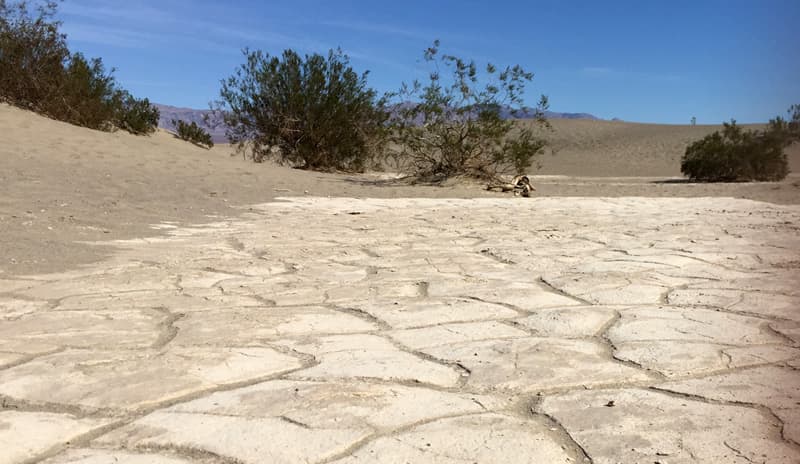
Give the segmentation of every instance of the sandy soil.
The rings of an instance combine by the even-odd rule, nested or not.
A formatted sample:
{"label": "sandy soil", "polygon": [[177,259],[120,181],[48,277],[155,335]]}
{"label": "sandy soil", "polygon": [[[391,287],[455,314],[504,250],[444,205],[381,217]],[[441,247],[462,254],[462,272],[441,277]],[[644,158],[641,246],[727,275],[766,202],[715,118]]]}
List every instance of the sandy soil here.
{"label": "sandy soil", "polygon": [[[584,120],[551,120],[552,131],[542,132],[551,144],[550,154],[542,158],[541,174],[565,174],[575,176],[649,176],[653,177],[674,176],[680,177],[680,161],[688,144],[720,129],[719,125],[669,125],[633,123],[614,121]],[[800,172],[800,150],[793,148],[790,153],[790,167],[793,172]],[[747,128],[760,128],[760,125],[743,125]]]}
{"label": "sandy soil", "polygon": [[[407,185],[401,182],[381,180],[379,175],[356,176],[305,172],[271,164],[256,165],[232,154],[230,147],[222,146],[207,151],[178,140],[164,131],[149,137],[137,137],[121,132],[111,134],[74,127],[5,105],[0,107],[0,274],[9,275],[58,271],[98,260],[111,250],[84,243],[159,234],[150,224],[169,221],[185,224],[209,221],[213,217],[237,214],[249,205],[266,202],[278,196],[305,195],[388,198],[402,197],[463,198],[507,195],[485,192],[478,184],[458,183],[441,187]],[[800,177],[794,175],[780,183],[742,184],[688,184],[674,178],[679,175],[678,161],[687,142],[717,128],[712,126],[670,126],[598,121],[554,121],[554,132],[549,135],[558,153],[543,156],[541,173],[549,176],[536,178],[537,196],[718,196],[747,198],[782,204],[800,204]],[[800,171],[800,148],[794,146],[790,152],[792,171]]]}

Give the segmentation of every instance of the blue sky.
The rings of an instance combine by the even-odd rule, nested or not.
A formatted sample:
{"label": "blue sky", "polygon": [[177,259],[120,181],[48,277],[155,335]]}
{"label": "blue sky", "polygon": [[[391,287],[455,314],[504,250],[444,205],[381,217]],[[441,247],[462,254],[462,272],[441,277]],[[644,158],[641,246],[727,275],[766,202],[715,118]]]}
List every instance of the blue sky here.
{"label": "blue sky", "polygon": [[800,103],[800,48],[796,33],[800,20],[800,0],[594,1],[435,1],[268,1],[246,0],[224,2],[204,0],[65,0],[60,7],[60,17],[72,49],[103,58],[106,65],[115,67],[118,80],[135,94],[164,104],[202,108],[218,96],[219,80],[231,74],[242,61],[241,48],[248,47],[276,54],[289,47],[304,53],[322,52],[341,45],[358,71],[370,70],[370,84],[381,91],[396,90],[402,82],[421,76],[423,69],[419,62],[423,49],[441,38],[443,51],[501,65],[521,64],[536,75],[526,97],[533,105],[541,93],[549,96],[553,111],[588,112],[601,117],[643,122],[686,123],[695,115],[699,123],[716,123],[733,118],[743,122],[760,122],[785,112],[791,103]]}

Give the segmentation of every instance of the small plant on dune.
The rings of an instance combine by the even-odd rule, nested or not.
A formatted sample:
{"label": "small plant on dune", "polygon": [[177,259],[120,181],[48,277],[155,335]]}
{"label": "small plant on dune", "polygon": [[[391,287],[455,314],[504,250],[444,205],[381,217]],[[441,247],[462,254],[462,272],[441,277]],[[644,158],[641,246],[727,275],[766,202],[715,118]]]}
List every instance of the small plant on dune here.
{"label": "small plant on dune", "polygon": [[800,105],[793,105],[789,111],[790,117],[788,121],[780,117],[772,119],[765,130],[746,130],[737,125],[735,121],[724,123],[723,131],[717,131],[688,146],[682,159],[681,172],[692,180],[710,182],[763,181],[776,181],[784,179],[789,173],[788,162],[784,149],[790,144],[800,139]]}
{"label": "small plant on dune", "polygon": [[103,130],[123,129],[135,134],[146,134],[155,131],[158,121],[158,110],[145,99],[137,99],[119,87],[113,75],[113,69],[107,72],[100,58],[86,59],[81,53],[71,53],[66,44],[66,35],[60,32],[61,23],[54,19],[57,9],[57,2],[51,1],[29,2],[0,0],[0,101],[43,114],[58,120],[85,127]]}
{"label": "small plant on dune", "polygon": [[794,104],[786,111],[790,118],[786,119],[779,116],[770,121],[765,132],[767,136],[772,138],[787,145],[795,142],[800,141],[800,104]]}
{"label": "small plant on dune", "polygon": [[[400,101],[394,107],[390,134],[391,144],[390,157],[408,160],[412,174],[431,181],[461,175],[492,180],[501,174],[523,174],[531,165],[546,145],[545,140],[536,136],[530,127],[517,124],[506,116],[517,117],[523,112],[525,87],[534,77],[518,65],[501,69],[489,64],[480,72],[475,62],[439,52],[439,41],[425,51],[424,58],[431,69],[425,82],[414,81],[411,85],[404,84],[395,96]],[[543,115],[549,104],[543,95],[533,116],[539,126],[550,127]],[[510,107],[510,115],[504,114]]]}
{"label": "small plant on dune", "polygon": [[114,122],[116,126],[135,135],[145,135],[154,132],[157,128],[160,115],[158,108],[151,104],[147,98],[139,99],[136,98],[126,91],[118,91],[114,100],[115,117]]}
{"label": "small plant on dune", "polygon": [[234,75],[222,81],[221,100],[214,107],[222,113],[229,128],[227,132],[228,139],[242,151],[249,150],[253,160],[259,162],[271,156],[301,168],[316,170],[362,171],[375,153],[382,144],[386,114],[374,90],[367,86],[367,73],[358,74],[350,66],[348,57],[340,50],[331,50],[326,57],[318,54],[302,56],[288,49],[279,57],[256,51],[244,50],[246,63],[239,67]]}
{"label": "small plant on dune", "polygon": [[201,127],[197,125],[194,121],[190,124],[182,120],[171,120],[172,124],[176,127],[176,133],[177,137],[183,140],[205,148],[212,148],[214,145],[210,134]]}

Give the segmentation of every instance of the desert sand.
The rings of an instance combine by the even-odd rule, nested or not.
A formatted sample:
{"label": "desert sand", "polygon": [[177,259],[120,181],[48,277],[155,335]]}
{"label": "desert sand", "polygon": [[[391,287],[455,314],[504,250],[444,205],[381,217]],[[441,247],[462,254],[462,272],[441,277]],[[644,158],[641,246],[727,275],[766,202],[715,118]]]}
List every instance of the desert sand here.
{"label": "desert sand", "polygon": [[[3,191],[0,220],[0,463],[297,463],[428,462],[439,463],[796,463],[800,458],[800,233],[799,177],[778,183],[706,185],[677,182],[670,160],[686,131],[712,130],[579,121],[558,130],[599,134],[582,149],[583,136],[564,135],[563,157],[546,158],[534,199],[490,193],[463,181],[445,187],[413,186],[372,176],[311,173],[231,158],[229,147],[203,151],[162,132],[147,138],[82,130],[8,107],[0,107]],[[569,171],[570,162],[585,156],[585,166],[627,165],[622,177],[615,171]],[[620,133],[636,141],[627,149]]]}
{"label": "desert sand", "polygon": [[[107,256],[110,250],[81,243],[146,236],[158,233],[149,226],[164,221],[192,224],[241,213],[241,207],[270,201],[276,197],[298,195],[385,198],[414,197],[443,198],[505,197],[509,195],[488,192],[479,184],[455,182],[443,187],[410,186],[403,182],[381,180],[382,174],[360,176],[307,172],[269,163],[258,165],[244,160],[225,144],[208,151],[179,140],[163,130],[149,137],[137,137],[124,132],[108,133],[79,128],[0,103],[0,238],[0,275],[63,270]],[[713,131],[717,126],[672,126],[584,120],[554,120],[550,137],[557,153],[542,155],[541,177],[534,180],[538,197],[570,196],[723,197],[746,198],[782,204],[800,204],[800,146],[789,150],[792,175],[782,183],[721,184],[685,184],[680,178],[679,161],[687,142]]]}
{"label": "desert sand", "polygon": [[[722,129],[722,125],[670,125],[582,119],[574,120],[555,119],[550,122],[554,130],[541,132],[550,141],[549,156],[543,156],[541,174],[556,174],[573,176],[632,177],[681,177],[680,161],[688,144],[716,130]],[[800,146],[789,150],[790,169],[794,172],[800,172]],[[764,125],[744,124],[745,129],[761,129]]]}

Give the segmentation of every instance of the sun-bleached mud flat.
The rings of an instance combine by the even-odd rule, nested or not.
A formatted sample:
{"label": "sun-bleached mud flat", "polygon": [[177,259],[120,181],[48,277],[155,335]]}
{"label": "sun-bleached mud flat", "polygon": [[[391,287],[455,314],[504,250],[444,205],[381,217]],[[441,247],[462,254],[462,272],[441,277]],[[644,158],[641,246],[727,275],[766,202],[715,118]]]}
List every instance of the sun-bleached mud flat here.
{"label": "sun-bleached mud flat", "polygon": [[558,463],[797,463],[800,456],[800,207],[725,198],[604,198],[360,199],[295,197],[257,206],[237,218],[187,227],[162,222],[160,237],[117,241],[111,258],[61,273],[0,277],[0,462],[251,463],[311,462]]}

